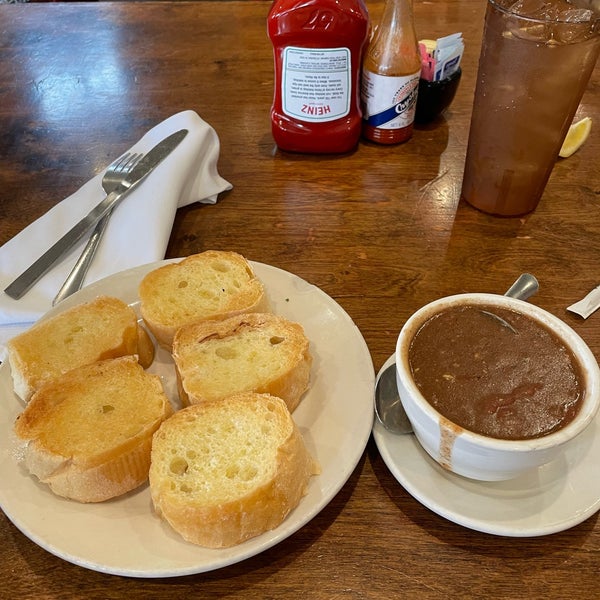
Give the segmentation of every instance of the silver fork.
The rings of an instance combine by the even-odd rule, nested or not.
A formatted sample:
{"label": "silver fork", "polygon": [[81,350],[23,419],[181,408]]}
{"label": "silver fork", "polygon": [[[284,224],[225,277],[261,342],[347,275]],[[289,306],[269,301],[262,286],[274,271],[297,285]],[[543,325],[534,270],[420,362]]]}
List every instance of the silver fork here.
{"label": "silver fork", "polygon": [[[82,287],[83,282],[95,255],[109,220],[112,211],[109,211],[97,224],[80,256],[53,301],[53,306]],[[144,155],[140,153],[126,153],[109,165],[102,180],[102,186],[105,192],[109,194],[116,189],[123,179],[137,164]]]}

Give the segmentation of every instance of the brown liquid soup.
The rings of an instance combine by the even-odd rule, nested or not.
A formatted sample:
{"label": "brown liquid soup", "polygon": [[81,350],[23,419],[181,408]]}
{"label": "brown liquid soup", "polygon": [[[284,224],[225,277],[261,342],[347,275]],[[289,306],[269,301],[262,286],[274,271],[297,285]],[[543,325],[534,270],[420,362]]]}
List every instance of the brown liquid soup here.
{"label": "brown liquid soup", "polygon": [[[446,419],[471,432],[499,439],[520,440],[542,437],[563,428],[575,418],[583,402],[584,392],[582,369],[578,361],[557,335],[544,325],[531,317],[505,308],[476,304],[450,307],[429,318],[417,331],[410,345],[408,356],[412,377],[424,398]],[[493,313],[511,325],[516,333],[497,319],[482,311]]]}

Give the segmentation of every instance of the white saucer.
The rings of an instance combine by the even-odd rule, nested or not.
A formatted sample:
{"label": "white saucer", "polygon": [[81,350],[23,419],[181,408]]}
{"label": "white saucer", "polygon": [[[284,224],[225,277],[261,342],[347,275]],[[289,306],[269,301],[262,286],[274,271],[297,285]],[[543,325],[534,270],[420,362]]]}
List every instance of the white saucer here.
{"label": "white saucer", "polygon": [[[533,471],[511,480],[500,482],[482,482],[468,479],[444,470],[422,448],[414,435],[396,435],[388,432],[376,419],[373,430],[374,438],[382,458],[395,478],[411,495],[425,506],[442,517],[471,529],[496,535],[520,537],[535,537],[559,532],[579,524],[600,510],[600,480],[598,469],[600,462],[600,414],[562,457]],[[378,375],[395,360],[393,356],[386,361]]]}

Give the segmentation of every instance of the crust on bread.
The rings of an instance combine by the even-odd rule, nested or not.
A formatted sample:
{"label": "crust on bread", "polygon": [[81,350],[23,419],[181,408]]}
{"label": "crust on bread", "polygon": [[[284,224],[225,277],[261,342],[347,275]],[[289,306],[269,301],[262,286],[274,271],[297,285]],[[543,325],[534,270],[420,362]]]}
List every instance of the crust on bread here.
{"label": "crust on bread", "polygon": [[146,373],[134,357],[121,357],[73,369],[41,387],[34,395],[15,423],[15,433],[24,443],[24,462],[28,470],[42,482],[48,484],[55,494],[83,502],[99,502],[126,493],[147,481],[149,467],[152,436],[162,422],[172,414],[172,409],[158,376]]}
{"label": "crust on bread", "polygon": [[141,303],[140,308],[144,321],[161,346],[170,351],[175,333],[181,327],[190,323],[214,319],[220,319],[248,312],[266,312],[269,308],[263,285],[256,277],[248,261],[242,256],[234,252],[209,250],[186,258],[177,263],[167,264],[148,273],[141,281],[138,290]]}
{"label": "crust on bread", "polygon": [[107,296],[100,296],[92,301],[74,306],[52,317],[38,322],[28,330],[10,340],[7,345],[9,360],[15,393],[26,402],[41,386],[69,370],[99,361],[121,356],[143,354],[144,366],[149,366],[153,359],[154,347],[148,335],[139,325],[135,311],[120,299]]}
{"label": "crust on bread", "polygon": [[219,320],[206,321],[185,326],[176,333],[173,344],[173,357],[176,367],[178,389],[182,404],[186,406],[206,401],[223,399],[236,393],[252,391],[276,396],[284,400],[290,412],[294,411],[308,387],[312,360],[309,350],[309,342],[301,326],[282,317],[269,313],[250,313]]}
{"label": "crust on bread", "polygon": [[155,355],[155,346],[149,334],[143,326],[138,322],[138,334],[137,351],[138,361],[143,368],[146,369],[152,365]]}
{"label": "crust on bread", "polygon": [[319,467],[306,448],[304,441],[285,404],[281,399],[265,394],[246,393],[234,395],[225,401],[210,401],[185,408],[163,423],[154,437],[149,480],[154,508],[186,541],[206,547],[217,548],[233,546],[278,526],[298,504],[305,493],[311,476],[319,473]]}

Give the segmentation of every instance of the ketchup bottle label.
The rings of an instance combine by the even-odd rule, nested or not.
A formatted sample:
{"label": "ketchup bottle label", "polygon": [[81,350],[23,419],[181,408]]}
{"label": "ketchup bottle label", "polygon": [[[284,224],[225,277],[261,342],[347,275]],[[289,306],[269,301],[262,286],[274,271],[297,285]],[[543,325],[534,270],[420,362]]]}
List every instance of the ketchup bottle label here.
{"label": "ketchup bottle label", "polygon": [[351,66],[351,56],[349,48],[328,48],[322,49],[293,47],[284,48],[282,66],[282,110],[288,116],[302,121],[325,122],[345,117],[350,112]]}
{"label": "ketchup bottle label", "polygon": [[378,75],[364,69],[362,83],[363,117],[368,125],[374,127],[382,129],[398,129],[406,127],[413,123],[415,114],[420,71],[410,75],[398,77]]}

